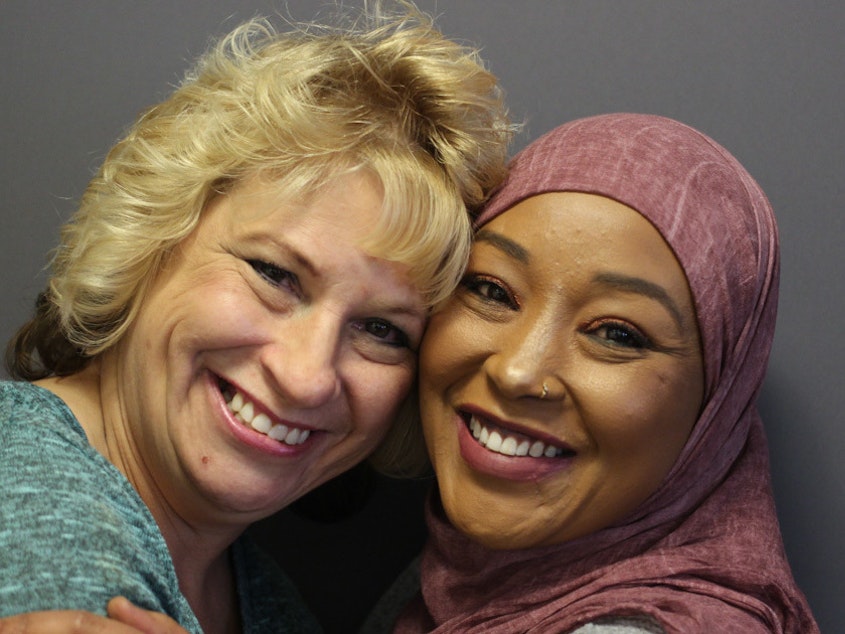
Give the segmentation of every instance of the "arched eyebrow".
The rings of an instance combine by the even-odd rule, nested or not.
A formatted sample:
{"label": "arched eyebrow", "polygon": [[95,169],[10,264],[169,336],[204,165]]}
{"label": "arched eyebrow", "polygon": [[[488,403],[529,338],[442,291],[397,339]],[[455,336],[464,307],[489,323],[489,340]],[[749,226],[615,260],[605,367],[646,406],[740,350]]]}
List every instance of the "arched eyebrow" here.
{"label": "arched eyebrow", "polygon": [[687,325],[682,313],[674,301],[663,287],[659,285],[641,278],[608,272],[595,275],[594,282],[625,292],[640,294],[656,300],[662,304],[671,314],[681,330]]}
{"label": "arched eyebrow", "polygon": [[[599,274],[594,278],[595,282],[620,291],[644,295],[661,303],[669,312],[679,327],[683,329],[687,324],[678,306],[662,286],[641,278],[617,273],[606,272]],[[519,262],[529,264],[531,260],[528,250],[516,242],[499,233],[486,229],[481,229],[476,234],[475,241],[488,243]]]}
{"label": "arched eyebrow", "polygon": [[488,243],[502,251],[509,256],[525,264],[529,264],[531,259],[527,250],[516,242],[498,233],[484,229],[478,231],[475,237],[475,242],[484,242]]}
{"label": "arched eyebrow", "polygon": [[247,239],[266,245],[275,251],[293,260],[298,265],[305,269],[311,276],[317,278],[321,277],[321,272],[317,266],[304,254],[296,248],[285,242],[280,240],[273,236],[266,236],[259,233],[257,234],[246,235]]}

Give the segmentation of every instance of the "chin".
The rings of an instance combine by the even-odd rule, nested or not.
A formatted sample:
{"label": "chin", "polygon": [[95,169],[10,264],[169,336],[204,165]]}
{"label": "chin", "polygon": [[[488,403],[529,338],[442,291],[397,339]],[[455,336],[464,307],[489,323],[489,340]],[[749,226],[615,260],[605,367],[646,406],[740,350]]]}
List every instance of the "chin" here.
{"label": "chin", "polygon": [[458,528],[475,542],[490,550],[515,550],[531,548],[538,545],[536,538],[530,535],[515,533],[512,531],[508,533],[504,533],[491,526],[465,528]]}
{"label": "chin", "polygon": [[490,550],[511,550],[531,547],[534,543],[531,536],[521,531],[511,518],[504,517],[502,521],[490,523],[490,514],[496,512],[489,509],[481,510],[477,513],[453,513],[448,505],[444,505],[449,520],[460,532],[475,542]]}

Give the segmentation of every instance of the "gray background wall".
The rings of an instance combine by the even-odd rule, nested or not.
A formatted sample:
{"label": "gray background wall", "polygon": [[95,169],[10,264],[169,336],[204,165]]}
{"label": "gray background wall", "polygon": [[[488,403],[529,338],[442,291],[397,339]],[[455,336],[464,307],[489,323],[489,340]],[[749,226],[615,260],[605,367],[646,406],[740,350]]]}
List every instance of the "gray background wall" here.
{"label": "gray background wall", "polygon": [[[502,79],[514,118],[527,122],[514,151],[558,123],[580,116],[609,111],[647,111],[672,116],[700,128],[729,148],[760,182],[774,204],[781,228],[783,267],[780,315],[771,367],[761,404],[770,439],[776,494],[788,555],[824,631],[841,631],[845,626],[845,477],[843,427],[845,423],[845,263],[843,205],[845,152],[845,6],[836,3],[708,0],[578,0],[420,0],[421,7],[438,15],[441,28],[452,36],[481,45],[492,70]],[[146,2],[5,0],[0,5],[0,271],[0,339],[5,341],[24,318],[44,280],[45,255],[91,174],[122,129],[145,106],[164,96],[211,37],[255,14],[285,13],[296,19],[312,19],[324,3],[313,0],[262,1],[208,0],[151,0]],[[418,543],[417,516],[407,505],[413,493],[390,484],[386,496],[346,527],[359,536],[337,540],[337,526],[323,533],[281,518],[261,527],[266,542],[288,552],[313,601],[330,601],[338,632],[355,618],[361,602],[334,587],[346,582],[342,572],[314,581],[320,570],[305,561],[328,554],[328,570],[341,570],[359,557],[362,569],[380,557],[395,568]],[[383,550],[404,529],[413,533],[402,553]],[[342,546],[351,544],[359,552],[344,559]],[[308,534],[292,545],[296,530]]]}

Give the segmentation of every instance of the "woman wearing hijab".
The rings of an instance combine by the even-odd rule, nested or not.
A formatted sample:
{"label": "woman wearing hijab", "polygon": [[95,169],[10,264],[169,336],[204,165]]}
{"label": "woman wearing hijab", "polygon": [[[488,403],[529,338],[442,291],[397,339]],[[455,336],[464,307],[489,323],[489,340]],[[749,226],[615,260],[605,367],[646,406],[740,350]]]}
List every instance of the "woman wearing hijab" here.
{"label": "woman wearing hijab", "polygon": [[430,324],[421,353],[420,394],[424,431],[440,489],[427,508],[430,536],[421,561],[421,595],[406,610],[395,632],[609,632],[815,632],[818,628],[789,570],[775,513],[763,427],[756,405],[774,333],[778,283],[778,241],[774,216],[765,195],[744,168],[713,140],[683,124],[657,116],[613,114],[563,124],[515,157],[507,181],[482,212],[468,270],[457,293]]}
{"label": "woman wearing hijab", "polygon": [[[730,154],[706,136],[678,122],[655,116],[616,113],[563,124],[515,157],[508,179],[479,216],[477,238],[461,286],[429,325],[421,351],[420,392],[423,427],[439,488],[426,509],[431,536],[420,561],[420,591],[395,624],[386,608],[405,604],[394,594],[370,623],[372,631],[453,633],[576,632],[586,634],[819,632],[789,569],[775,515],[763,427],[755,406],[773,338],[778,285],[778,240],[771,207],[757,184]],[[122,621],[155,633],[158,617],[116,603]]]}

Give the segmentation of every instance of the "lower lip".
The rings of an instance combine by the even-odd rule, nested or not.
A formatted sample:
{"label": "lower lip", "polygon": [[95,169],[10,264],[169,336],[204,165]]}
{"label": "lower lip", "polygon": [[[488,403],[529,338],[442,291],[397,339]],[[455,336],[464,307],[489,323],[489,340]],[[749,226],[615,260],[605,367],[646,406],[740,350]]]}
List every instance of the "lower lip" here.
{"label": "lower lip", "polygon": [[483,474],[503,479],[517,481],[537,481],[562,471],[570,469],[574,460],[572,456],[550,458],[546,457],[535,458],[528,456],[517,457],[504,455],[488,450],[476,441],[462,418],[458,415],[457,422],[459,447],[462,458],[473,470]]}
{"label": "lower lip", "polygon": [[296,457],[308,451],[316,439],[314,430],[304,443],[296,445],[286,445],[248,427],[243,423],[235,419],[218,387],[216,377],[211,377],[210,386],[218,403],[218,407],[227,426],[231,433],[240,443],[258,450],[263,453],[279,457]]}

